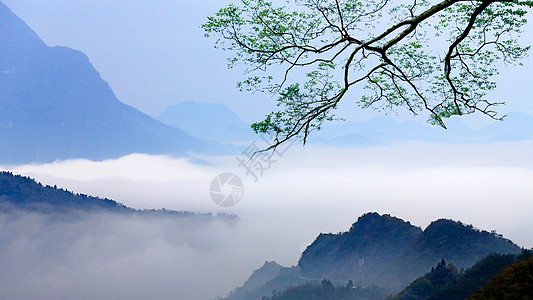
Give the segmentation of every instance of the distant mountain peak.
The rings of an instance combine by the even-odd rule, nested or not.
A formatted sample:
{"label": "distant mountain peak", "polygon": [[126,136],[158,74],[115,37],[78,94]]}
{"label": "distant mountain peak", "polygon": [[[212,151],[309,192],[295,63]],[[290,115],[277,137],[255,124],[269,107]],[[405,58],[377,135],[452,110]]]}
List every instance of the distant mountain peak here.
{"label": "distant mountain peak", "polygon": [[414,226],[409,222],[393,216],[386,214],[381,215],[376,212],[371,212],[363,215],[359,217],[357,221],[350,227],[349,233],[354,234],[363,231],[374,233],[392,232],[399,233],[403,231],[410,231],[413,235],[422,232],[420,228]]}
{"label": "distant mountain peak", "polygon": [[441,218],[434,221],[433,221],[427,226],[425,231],[430,231],[440,227],[449,227],[468,228],[473,228],[473,226],[462,223],[462,222],[451,219],[443,218]]}
{"label": "distant mountain peak", "polygon": [[24,50],[41,47],[42,48],[46,47],[46,45],[34,31],[23,21],[10,10],[5,4],[0,1],[0,54],[2,54],[7,50]]}
{"label": "distant mountain peak", "polygon": [[193,137],[176,128],[164,124],[137,110],[119,101],[108,84],[90,62],[89,58],[81,52],[67,47],[49,47],[39,38],[35,32],[0,1],[0,142],[0,163],[13,164],[54,161],[60,159],[83,158],[98,160],[118,157],[134,153],[161,154],[180,156],[188,156],[192,153],[223,153],[230,147]]}
{"label": "distant mountain peak", "polygon": [[166,108],[157,119],[166,124],[178,128],[193,136],[201,138],[207,138],[223,142],[235,142],[250,141],[256,138],[249,124],[245,122],[235,113],[226,106],[220,103],[190,101],[186,101]]}
{"label": "distant mountain peak", "polygon": [[362,224],[371,223],[375,222],[384,223],[388,221],[399,222],[411,225],[410,222],[404,220],[389,214],[380,214],[377,212],[369,212],[360,216],[357,220],[352,226],[352,228],[357,224]]}

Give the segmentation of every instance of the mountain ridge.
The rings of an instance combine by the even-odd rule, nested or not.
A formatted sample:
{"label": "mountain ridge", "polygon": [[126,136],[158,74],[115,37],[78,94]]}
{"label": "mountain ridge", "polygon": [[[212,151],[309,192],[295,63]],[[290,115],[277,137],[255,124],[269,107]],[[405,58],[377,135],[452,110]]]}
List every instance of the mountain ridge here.
{"label": "mountain ridge", "polygon": [[166,154],[183,157],[193,153],[224,153],[232,150],[218,143],[192,137],[180,130],[166,125],[139,111],[119,101],[107,82],[103,80],[86,55],[80,51],[61,46],[49,47],[38,37],[36,33],[2,3],[0,7],[0,31],[5,41],[17,41],[12,43],[0,43],[0,138],[3,142],[0,146],[0,163],[13,164],[40,162],[50,162],[58,159],[81,158],[96,160],[114,158],[133,153]]}
{"label": "mountain ridge", "polygon": [[186,101],[166,108],[157,119],[166,124],[180,129],[193,136],[207,138],[221,142],[238,142],[251,141],[258,138],[253,132],[249,124],[245,122],[235,113],[226,106],[222,104],[218,103],[191,101]]}
{"label": "mountain ridge", "polygon": [[103,198],[82,194],[76,193],[60,188],[56,186],[44,185],[27,176],[17,175],[10,172],[0,171],[0,214],[9,214],[21,212],[29,213],[28,212],[51,215],[60,215],[64,217],[77,217],[81,213],[105,213],[135,215],[151,217],[189,217],[218,218],[226,220],[233,220],[237,218],[237,215],[225,214],[198,213],[187,211],[179,211],[163,209],[145,209],[141,210],[132,208],[108,198]]}
{"label": "mountain ridge", "polygon": [[241,300],[258,299],[269,294],[274,289],[280,291],[288,287],[307,283],[318,284],[323,279],[328,279],[334,284],[345,284],[349,279],[361,286],[376,286],[394,291],[398,291],[443,259],[454,264],[459,268],[468,268],[484,257],[494,252],[505,254],[517,254],[522,250],[511,241],[499,235],[474,228],[461,222],[448,219],[439,219],[434,221],[423,230],[407,221],[387,214],[382,215],[374,212],[362,215],[346,232],[336,233],[322,233],[303,251],[297,266],[280,269],[279,275],[271,278],[263,287],[252,289],[245,285],[236,289],[224,299],[229,300]]}

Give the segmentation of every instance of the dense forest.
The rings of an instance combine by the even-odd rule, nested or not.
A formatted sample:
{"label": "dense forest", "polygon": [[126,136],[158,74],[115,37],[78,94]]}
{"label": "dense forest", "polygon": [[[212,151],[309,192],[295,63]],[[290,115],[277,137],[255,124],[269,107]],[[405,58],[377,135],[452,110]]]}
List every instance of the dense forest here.
{"label": "dense forest", "polygon": [[396,296],[391,299],[397,300],[418,299],[446,300],[465,299],[487,284],[493,277],[501,272],[508,266],[517,262],[524,261],[531,257],[532,251],[523,249],[521,254],[491,254],[479,261],[470,268],[466,270],[459,270],[452,264],[448,264],[443,260],[434,268],[429,272],[417,279]]}
{"label": "dense forest", "polygon": [[489,283],[469,298],[473,300],[484,299],[510,299],[514,300],[525,299],[533,299],[533,257],[530,256],[528,259],[508,266],[503,271],[492,278]]}

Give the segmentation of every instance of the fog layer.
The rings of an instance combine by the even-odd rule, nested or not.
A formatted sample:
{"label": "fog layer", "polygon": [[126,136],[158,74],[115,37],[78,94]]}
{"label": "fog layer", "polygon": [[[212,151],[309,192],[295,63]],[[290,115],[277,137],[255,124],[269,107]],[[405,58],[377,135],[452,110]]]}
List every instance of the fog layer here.
{"label": "fog layer", "polygon": [[[532,142],[475,145],[444,145],[413,143],[393,146],[346,149],[292,146],[282,157],[273,153],[271,168],[264,171],[257,182],[238,163],[235,157],[201,157],[214,165],[197,165],[186,160],[160,156],[132,155],[115,160],[99,162],[76,160],[40,165],[6,166],[1,168],[33,177],[46,184],[54,184],[74,191],[111,198],[136,208],[162,208],[233,213],[240,216],[239,222],[231,226],[215,223],[199,225],[177,220],[161,220],[99,215],[72,222],[51,223],[41,216],[29,215],[15,220],[3,218],[1,223],[2,271],[2,291],[8,299],[15,295],[27,295],[29,299],[38,295],[58,299],[82,295],[92,298],[212,299],[217,295],[223,296],[232,288],[243,283],[249,274],[266,260],[275,260],[284,265],[296,264],[302,250],[321,232],[335,232],[347,230],[360,214],[370,211],[393,214],[423,228],[437,218],[453,218],[486,230],[495,230],[522,246],[533,247],[533,238],[529,233],[533,225],[533,192],[530,187],[533,177]],[[232,172],[241,177],[245,186],[244,197],[236,207],[220,208],[209,198],[209,184],[214,177],[223,172]]]}

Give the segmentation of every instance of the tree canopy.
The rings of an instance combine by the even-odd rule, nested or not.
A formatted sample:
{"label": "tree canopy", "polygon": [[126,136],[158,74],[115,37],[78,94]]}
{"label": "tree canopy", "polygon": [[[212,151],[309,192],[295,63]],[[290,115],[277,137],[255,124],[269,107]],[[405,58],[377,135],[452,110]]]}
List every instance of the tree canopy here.
{"label": "tree canopy", "polygon": [[[479,112],[495,119],[501,119],[493,108],[502,102],[487,99],[487,94],[497,86],[494,78],[502,64],[518,64],[531,47],[519,45],[517,38],[526,22],[525,15],[533,5],[533,1],[519,0],[439,0],[291,0],[279,5],[267,0],[241,0],[240,6],[232,4],[221,9],[202,26],[207,37],[214,36],[218,38],[215,47],[230,51],[229,68],[242,63],[246,68],[247,78],[237,85],[242,90],[266,92],[277,95],[278,110],[267,115],[265,120],[251,125],[256,132],[276,135],[275,147],[293,137],[300,136],[305,142],[310,132],[320,129],[324,122],[336,119],[335,110],[343,98],[354,98],[362,108],[370,107],[395,112],[398,108],[407,109],[412,115],[427,114],[431,123],[445,127],[444,119],[451,116]],[[358,93],[352,92],[357,85]]]}

